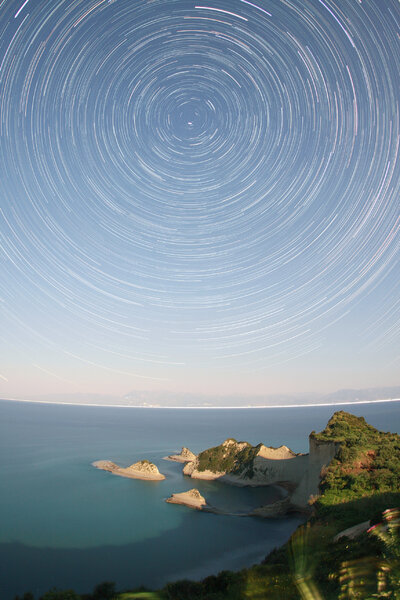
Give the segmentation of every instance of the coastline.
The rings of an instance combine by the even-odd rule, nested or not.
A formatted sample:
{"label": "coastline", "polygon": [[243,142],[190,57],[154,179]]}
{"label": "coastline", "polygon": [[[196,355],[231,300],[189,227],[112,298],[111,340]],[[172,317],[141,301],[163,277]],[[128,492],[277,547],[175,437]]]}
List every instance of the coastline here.
{"label": "coastline", "polygon": [[[80,481],[86,488],[87,480],[85,474],[92,459],[99,456],[99,449],[93,444],[99,439],[99,448],[102,452],[102,438],[107,435],[113,448],[118,447],[122,440],[123,445],[114,458],[130,455],[131,449],[133,455],[140,456],[143,445],[143,440],[147,440],[147,433],[141,435],[144,429],[143,424],[151,422],[157,413],[149,411],[113,411],[118,417],[115,421],[109,420],[110,411],[84,411],[65,409],[48,409],[31,407],[27,410],[29,405],[24,406],[3,402],[3,414],[13,416],[3,420],[4,431],[7,435],[7,452],[18,459],[20,455],[18,451],[19,432],[23,432],[31,445],[33,457],[43,459],[41,455],[42,450],[36,444],[38,430],[42,432],[43,438],[46,442],[46,455],[49,459],[44,465],[50,475],[50,469],[57,473],[68,464],[72,448],[78,459],[73,466],[74,471],[71,475],[79,485]],[[75,486],[70,485],[71,480],[66,470],[64,476],[59,478],[55,498],[59,497],[61,489],[65,501],[66,509],[64,522],[76,523],[83,532],[92,523],[93,507],[90,507],[90,511],[85,511],[86,504],[91,504],[95,507],[99,507],[101,514],[111,521],[115,521],[115,530],[126,531],[128,522],[136,522],[145,529],[145,533],[150,532],[156,517],[163,509],[162,503],[164,499],[170,492],[169,486],[171,486],[171,492],[180,489],[176,484],[176,479],[171,478],[164,484],[132,484],[132,488],[127,482],[122,487],[127,489],[126,500],[125,496],[120,494],[119,489],[123,483],[122,480],[112,482],[111,478],[104,477],[104,488],[102,477],[97,477],[92,467],[95,476],[91,478],[95,484],[93,497],[95,502],[86,502],[86,494],[77,494]],[[182,545],[177,556],[181,562],[182,570],[196,568],[186,561],[186,549],[191,540],[187,541],[183,536],[196,535],[212,540],[212,550],[216,552],[210,556],[209,568],[203,572],[204,577],[210,574],[214,568],[219,556],[231,551],[241,557],[241,550],[245,548],[248,540],[255,539],[254,544],[260,544],[261,559],[255,558],[249,559],[250,564],[263,559],[277,544],[276,540],[281,540],[281,529],[287,531],[290,527],[290,523],[300,524],[300,518],[296,515],[275,519],[266,519],[258,517],[249,518],[244,521],[236,517],[237,525],[232,522],[232,527],[237,527],[233,531],[239,532],[242,528],[245,532],[231,537],[230,521],[228,517],[220,519],[221,529],[221,546],[216,550],[214,545],[218,540],[213,529],[216,517],[211,514],[199,515],[196,510],[192,515],[187,511],[176,509],[176,516],[171,508],[171,520],[175,519],[178,524],[178,534],[177,539],[182,539]],[[276,421],[271,420],[275,412],[267,411],[248,411],[249,421],[242,422],[241,412],[232,411],[232,420],[227,413],[220,410],[218,414],[209,410],[207,414],[202,412],[205,423],[210,424],[217,420],[217,429],[225,427],[227,422],[231,431],[231,424],[237,423],[239,428],[246,427],[250,429],[243,431],[243,437],[247,440],[249,430],[253,431],[256,426],[262,427],[266,431],[273,431],[277,428]],[[136,542],[128,561],[128,556],[125,549],[115,559],[120,564],[125,560],[130,563],[127,567],[128,573],[133,563],[143,566],[147,560],[150,564],[155,552],[166,552],[168,557],[170,550],[170,532],[161,532],[159,537],[154,536],[152,539]],[[164,428],[161,432],[166,434],[166,438],[161,437],[154,440],[155,445],[153,449],[156,462],[166,453],[166,448],[176,448],[177,440],[181,441],[174,428]],[[179,419],[179,426],[178,431],[188,431],[192,425],[192,420],[198,413],[185,411],[177,412],[159,411],[159,414],[164,415],[168,423],[172,423],[175,419]],[[385,405],[379,404],[372,409],[381,417],[384,412],[392,410],[396,415],[396,419],[392,421],[392,428],[388,424],[385,429],[398,430],[399,416],[399,404],[389,404]],[[85,428],[82,424],[82,430],[76,440],[71,435],[72,427],[76,428],[76,424],[80,423],[81,415],[85,415],[102,429],[95,427]],[[204,449],[208,444],[208,427],[199,427],[197,435],[200,440],[197,445]],[[304,425],[303,420],[296,418],[300,411],[294,412],[295,417],[293,427],[287,431],[298,435]],[[91,563],[85,563],[85,568],[89,573],[93,564],[109,564],[106,553],[101,561],[98,556],[94,556]],[[148,523],[142,510],[136,510],[136,499],[145,498],[146,493],[150,501],[144,501],[143,505],[149,513]],[[102,521],[96,518],[93,522],[96,527],[93,536],[105,537],[107,531],[106,527],[97,525]],[[232,564],[227,560],[216,572],[222,568],[237,569],[243,568],[242,558],[238,558],[236,563]],[[74,569],[80,578],[83,569],[81,556],[76,560],[76,566],[71,567],[71,573],[67,575],[72,578]],[[115,499],[113,506],[119,506],[123,503],[121,510],[110,510],[110,506],[105,502],[108,495]],[[75,516],[71,517],[72,512],[68,512],[68,503],[71,507],[78,498],[79,503],[74,511]],[[313,418],[316,411],[307,411],[305,422]],[[256,530],[259,526],[261,532],[266,528],[263,540],[259,542],[259,534]],[[21,464],[21,469],[24,468],[28,474],[27,481],[29,481],[29,465]],[[60,444],[51,445],[50,441],[56,437],[60,440]],[[81,437],[83,445],[78,447],[79,451],[74,448]],[[283,420],[290,415],[287,411],[281,411]],[[31,480],[39,488],[41,483],[36,479]],[[27,519],[31,522],[36,515],[27,515]],[[121,438],[120,431],[122,423],[124,427],[124,434]],[[285,442],[289,444],[291,438],[285,436]],[[115,456],[109,449],[106,456]],[[176,473],[180,472],[179,467],[170,471]],[[171,575],[169,571],[165,576],[170,580]],[[204,487],[204,494],[207,498],[207,487]],[[304,435],[312,428],[307,426]],[[262,438],[257,432],[256,441]],[[223,439],[222,434],[218,433],[218,439]],[[29,427],[27,435],[25,432],[27,423]],[[122,458],[120,458],[121,464],[127,464]],[[209,497],[209,501],[215,503],[214,498]],[[105,546],[104,542],[96,544],[98,546]],[[103,528],[105,533],[96,533]],[[32,430],[32,420],[36,428]],[[97,493],[102,489],[107,493]],[[74,541],[74,547],[78,547],[78,543]],[[33,560],[29,559],[29,563],[35,564]],[[197,423],[193,423],[193,427],[197,428]],[[275,531],[275,527],[277,534],[269,533]],[[110,541],[115,544],[114,538]],[[126,418],[129,423],[124,423]],[[31,488],[28,493],[33,493]],[[185,525],[190,523],[190,528]],[[66,417],[62,419],[54,417]],[[164,506],[168,509],[168,503]],[[143,582],[139,580],[137,585]],[[57,532],[55,525],[53,529]],[[323,411],[328,412],[329,408]],[[4,486],[6,491],[8,486]],[[107,544],[111,543],[107,539]],[[48,494],[46,489],[46,498]],[[271,543],[272,547],[267,545]],[[18,547],[16,551],[20,552]],[[129,450],[129,454],[125,453]]]}

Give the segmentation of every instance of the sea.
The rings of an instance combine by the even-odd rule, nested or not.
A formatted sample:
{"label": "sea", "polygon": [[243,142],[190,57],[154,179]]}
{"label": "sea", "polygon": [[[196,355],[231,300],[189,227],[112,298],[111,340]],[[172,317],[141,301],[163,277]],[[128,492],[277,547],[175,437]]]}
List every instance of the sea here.
{"label": "sea", "polygon": [[[47,404],[0,400],[0,599],[9,600],[30,590],[36,597],[53,587],[87,593],[99,582],[113,581],[119,591],[143,585],[156,590],[170,581],[185,579],[200,579],[227,569],[238,570],[261,561],[271,550],[283,544],[302,521],[301,515],[277,519],[265,519],[242,516],[252,508],[278,499],[279,493],[275,487],[254,488],[229,486],[220,482],[196,481],[182,475],[182,465],[162,459],[167,455],[179,452],[183,445],[197,452],[220,443],[228,437],[276,447],[285,444],[296,452],[308,452],[308,433],[321,430],[336,410],[344,410],[365,418],[369,423],[383,431],[400,432],[400,401],[351,405],[230,409],[170,409]],[[155,463],[167,479],[156,482],[127,479],[94,468],[91,463],[102,458],[126,466],[143,458]],[[233,515],[212,514],[166,503],[165,499],[173,493],[185,491],[197,487],[211,504]]]}

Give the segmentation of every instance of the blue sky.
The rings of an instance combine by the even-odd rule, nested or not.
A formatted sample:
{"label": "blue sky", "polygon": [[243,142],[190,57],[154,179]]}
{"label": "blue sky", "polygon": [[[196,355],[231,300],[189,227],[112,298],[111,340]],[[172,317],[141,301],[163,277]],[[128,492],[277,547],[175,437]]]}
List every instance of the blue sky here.
{"label": "blue sky", "polygon": [[323,0],[219,0],[202,3],[183,0],[5,1],[0,1],[0,184],[1,298],[0,396],[72,392],[121,394],[133,389],[220,393],[324,392],[344,388],[399,384],[399,232],[400,162],[399,158],[400,10],[399,1]]}

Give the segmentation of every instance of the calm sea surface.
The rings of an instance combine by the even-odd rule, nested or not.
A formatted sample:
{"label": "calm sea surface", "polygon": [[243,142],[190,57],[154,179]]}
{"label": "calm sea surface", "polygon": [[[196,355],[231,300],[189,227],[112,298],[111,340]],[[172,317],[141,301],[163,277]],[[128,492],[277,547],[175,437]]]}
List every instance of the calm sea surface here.
{"label": "calm sea surface", "polygon": [[[185,410],[66,406],[0,401],[0,599],[8,600],[28,589],[37,595],[53,586],[85,592],[101,581],[115,581],[119,589],[141,585],[157,588],[171,580],[202,577],[226,569],[237,569],[254,564],[287,539],[300,522],[297,518],[269,520],[208,514],[163,502],[171,493],[185,491],[195,486],[212,504],[238,513],[276,499],[276,490],[268,488],[251,489],[230,487],[216,482],[202,482],[183,477],[181,465],[163,460],[164,456],[178,451],[185,445],[195,452],[220,443],[228,437],[275,446],[286,444],[297,452],[307,452],[309,431],[322,429],[335,410],[342,409],[365,417],[368,422],[382,430],[400,433],[400,403],[365,404],[354,407],[319,407],[224,410]],[[152,482],[126,479],[92,468],[91,462],[106,458],[125,466],[143,458],[151,459],[166,476],[166,481]]]}

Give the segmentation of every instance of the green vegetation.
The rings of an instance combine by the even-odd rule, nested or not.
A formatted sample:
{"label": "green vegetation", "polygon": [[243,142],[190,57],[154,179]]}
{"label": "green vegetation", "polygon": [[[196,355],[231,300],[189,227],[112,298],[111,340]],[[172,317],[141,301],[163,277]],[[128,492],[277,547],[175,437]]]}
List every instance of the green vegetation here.
{"label": "green vegetation", "polygon": [[340,443],[338,452],[326,470],[320,488],[322,493],[316,503],[317,517],[333,519],[343,527],[349,526],[358,521],[369,519],[378,512],[392,506],[400,506],[400,435],[380,432],[365,422],[364,418],[341,411],[334,414],[322,433],[310,435],[317,441],[334,441]]}
{"label": "green vegetation", "polygon": [[253,447],[248,442],[238,442],[232,438],[227,440],[222,445],[205,450],[198,455],[198,464],[197,469],[200,471],[210,470],[214,472],[224,472],[236,475],[244,475],[251,478],[254,474],[253,469],[253,461],[257,454],[262,444]]}
{"label": "green vegetation", "polygon": [[[335,457],[322,475],[321,495],[313,504],[313,515],[307,524],[299,528],[285,546],[275,550],[260,564],[236,573],[225,571],[216,576],[210,576],[200,582],[180,581],[168,584],[159,592],[149,592],[144,589],[116,594],[112,584],[100,584],[91,595],[77,595],[70,591],[63,592],[51,591],[38,600],[250,600],[366,600],[381,599],[400,600],[400,510],[392,508],[400,505],[400,435],[380,432],[361,419],[342,411],[335,414],[321,433],[312,433],[310,437],[317,442],[338,442],[338,450]],[[234,439],[232,444],[226,444],[207,450],[199,455],[200,470],[210,469],[238,473],[248,471],[259,448],[246,443],[239,444]],[[346,528],[368,520],[376,525],[354,539],[343,537],[334,542],[335,535]],[[32,595],[25,595],[24,600],[33,600]]]}
{"label": "green vegetation", "polygon": [[361,440],[366,440],[368,436],[372,435],[381,434],[375,428],[368,424],[363,417],[357,417],[344,411],[337,411],[332,417],[323,431],[319,433],[312,432],[309,436],[318,441],[328,441],[360,443]]}

